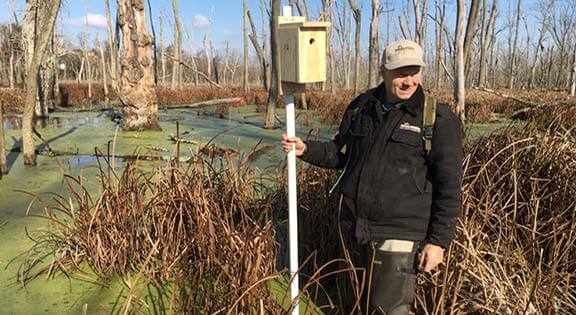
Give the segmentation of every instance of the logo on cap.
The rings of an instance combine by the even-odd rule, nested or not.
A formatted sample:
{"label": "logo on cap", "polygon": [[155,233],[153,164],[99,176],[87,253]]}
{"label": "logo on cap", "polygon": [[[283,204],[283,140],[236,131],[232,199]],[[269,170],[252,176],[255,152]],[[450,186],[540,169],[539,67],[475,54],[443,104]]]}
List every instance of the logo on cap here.
{"label": "logo on cap", "polygon": [[395,49],[395,53],[396,52],[407,50],[415,50],[415,48],[410,46],[406,46],[398,45],[399,46]]}

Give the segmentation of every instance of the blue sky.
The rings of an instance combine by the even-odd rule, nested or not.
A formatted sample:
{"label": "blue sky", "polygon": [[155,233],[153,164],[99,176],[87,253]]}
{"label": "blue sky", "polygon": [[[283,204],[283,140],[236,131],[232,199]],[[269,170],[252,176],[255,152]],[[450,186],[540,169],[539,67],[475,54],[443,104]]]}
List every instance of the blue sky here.
{"label": "blue sky", "polygon": [[[217,48],[223,47],[228,40],[231,47],[240,48],[242,44],[242,0],[180,0],[180,15],[186,34],[191,37],[195,49],[200,48],[205,33],[209,31],[209,37]],[[63,0],[63,8],[59,16],[59,29],[75,43],[77,39],[77,33],[87,29],[91,34],[101,32],[100,39],[105,38],[104,0]],[[165,17],[164,30],[168,43],[172,39],[171,24],[173,20],[172,13],[171,0],[150,0],[157,34],[158,34],[158,18],[161,12],[164,12]],[[363,43],[367,43],[371,0],[357,0],[363,11]],[[394,27],[392,31],[396,33],[398,29],[398,14],[410,1],[397,1],[381,1],[381,3],[392,2],[395,8],[392,20]],[[248,0],[249,7],[260,30],[260,0]],[[506,16],[510,14],[511,2],[515,3],[517,1],[500,1],[501,23],[505,23]],[[4,5],[0,11],[0,22],[5,22],[10,19],[9,0],[5,0]],[[317,16],[321,6],[321,0],[308,0],[313,17]],[[534,13],[534,4],[536,0],[523,0],[524,10],[530,14]],[[448,0],[449,21],[453,20],[455,13],[455,0]],[[24,6],[24,0],[16,0],[17,6],[21,17]],[[386,14],[381,17],[381,30],[385,35],[386,27]],[[116,0],[109,0],[114,13],[116,5]],[[91,26],[87,28],[84,24],[86,15]],[[347,0],[337,0],[340,5],[347,4]],[[188,50],[190,46],[188,42],[185,42],[183,48]],[[429,0],[431,8],[435,1]],[[287,4],[288,0],[283,0],[281,4]],[[448,28],[453,29],[452,24]],[[212,24],[208,23],[211,18]],[[186,41],[187,36],[183,36]]]}

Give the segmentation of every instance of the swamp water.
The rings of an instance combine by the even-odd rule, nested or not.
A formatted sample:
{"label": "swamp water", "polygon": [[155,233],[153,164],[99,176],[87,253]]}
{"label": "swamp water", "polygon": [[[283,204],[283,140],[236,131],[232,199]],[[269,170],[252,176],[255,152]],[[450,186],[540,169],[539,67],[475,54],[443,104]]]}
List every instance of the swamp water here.
{"label": "swamp water", "polygon": [[[45,155],[38,155],[38,167],[24,167],[21,152],[6,152],[11,173],[0,180],[0,298],[0,314],[83,314],[96,314],[118,312],[122,305],[121,297],[127,294],[128,288],[119,281],[112,281],[104,286],[89,282],[96,278],[91,274],[74,274],[72,279],[60,274],[47,280],[45,274],[24,287],[16,281],[16,275],[23,260],[22,253],[30,248],[32,243],[27,236],[25,228],[34,235],[33,231],[47,228],[45,220],[31,217],[23,218],[30,204],[29,214],[43,214],[42,203],[25,191],[48,203],[53,199],[48,193],[66,193],[66,186],[63,181],[62,170],[73,176],[83,175],[87,188],[96,195],[98,191],[98,162],[94,154],[96,146],[105,155],[116,133],[115,155],[120,156],[132,155],[137,150],[143,155],[152,149],[162,151],[157,153],[167,157],[173,154],[175,147],[169,136],[176,134],[176,121],[178,121],[181,138],[205,144],[209,142],[221,147],[247,152],[260,142],[260,147],[266,147],[265,153],[252,163],[264,173],[277,172],[285,157],[279,146],[279,139],[283,129],[267,130],[262,129],[263,114],[256,113],[253,105],[232,110],[226,119],[209,116],[198,116],[196,111],[188,109],[160,111],[159,118],[163,132],[125,133],[116,129],[116,123],[103,113],[53,113],[45,128],[38,129],[54,150],[79,153],[77,155],[52,158]],[[302,114],[298,120],[301,124],[296,127],[300,135],[305,137],[310,130],[326,139],[334,132],[334,128],[320,123]],[[20,147],[21,143],[20,121],[13,117],[4,121],[6,146],[8,150]],[[197,149],[195,145],[182,143],[180,156],[186,156]],[[119,157],[115,161],[118,172],[126,165]],[[284,111],[278,110],[278,117],[284,117]],[[48,264],[51,258],[46,256],[44,263]],[[154,165],[165,162],[157,162],[145,162]],[[37,140],[38,148],[43,147]]]}

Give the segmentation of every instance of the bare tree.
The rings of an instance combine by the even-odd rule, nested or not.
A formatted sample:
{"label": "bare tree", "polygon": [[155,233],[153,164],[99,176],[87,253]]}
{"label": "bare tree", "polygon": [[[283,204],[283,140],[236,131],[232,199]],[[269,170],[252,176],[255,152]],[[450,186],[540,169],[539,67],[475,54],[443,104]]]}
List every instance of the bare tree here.
{"label": "bare tree", "polygon": [[92,99],[92,72],[89,52],[88,51],[88,35],[86,31],[85,31],[81,33],[81,42],[83,57],[86,67],[86,72],[88,83],[88,99],[91,103]]}
{"label": "bare tree", "polygon": [[528,87],[529,89],[533,88],[534,80],[536,74],[537,64],[541,53],[543,49],[543,44],[545,36],[548,31],[549,27],[550,11],[552,8],[553,2],[549,2],[543,6],[540,11],[542,15],[540,23],[540,27],[538,40],[536,45],[534,48],[535,50],[533,62],[532,61],[533,66],[530,70],[530,76],[528,82]]}
{"label": "bare tree", "polygon": [[118,0],[119,22],[122,32],[122,50],[120,63],[122,66],[119,98],[122,104],[123,120],[123,129],[129,131],[160,130],[157,119],[158,101],[154,87],[151,54],[152,39],[147,30],[146,14],[143,0]]}
{"label": "bare tree", "polygon": [[[339,67],[335,67],[336,72],[339,72],[340,78],[345,88],[350,88],[350,79],[352,55],[352,50],[350,38],[351,28],[351,15],[348,11],[348,6],[344,3],[335,1],[334,4],[337,11],[342,12],[337,17],[334,27],[340,47],[340,58]],[[342,10],[337,6],[341,5],[341,9]]]}
{"label": "bare tree", "polygon": [[156,36],[154,24],[154,20],[152,12],[152,7],[150,1],[151,0],[147,0],[148,7],[149,11],[150,21],[150,28],[152,33],[153,47],[153,64],[154,84],[156,85],[158,84],[157,65],[157,51]]}
{"label": "bare tree", "polygon": [[266,22],[267,14],[267,9],[266,0],[260,0],[261,26],[262,47],[262,51],[264,52],[264,62],[266,63],[267,73],[266,75],[267,79],[266,87],[270,85],[271,70],[270,67],[269,52],[268,48],[267,27],[268,26]]}
{"label": "bare tree", "polygon": [[378,84],[379,68],[379,45],[378,41],[379,35],[379,18],[381,14],[382,10],[379,0],[372,0],[372,16],[370,24],[369,52],[368,80],[368,88],[372,88]]}
{"label": "bare tree", "polygon": [[2,102],[0,102],[0,177],[1,179],[3,174],[8,174],[8,167],[5,152],[4,132],[3,121],[3,109]]}
{"label": "bare tree", "polygon": [[[330,27],[327,31],[328,51],[328,56],[330,75],[330,91],[333,95],[335,92],[335,80],[336,76],[335,61],[335,55],[333,43],[334,29],[335,27]],[[322,0],[322,12],[319,20],[323,20],[331,22],[333,26],[334,26],[334,0]]]}
{"label": "bare tree", "polygon": [[174,17],[174,46],[173,44],[174,52],[174,58],[172,68],[172,90],[176,87],[180,87],[181,83],[181,70],[180,63],[182,62],[181,49],[181,24],[179,14],[179,7],[178,0],[172,0],[172,4]]}
{"label": "bare tree", "polygon": [[10,48],[9,67],[9,84],[10,88],[14,88],[15,80],[15,59],[14,28],[18,26],[18,21],[16,17],[16,5],[15,0],[9,0],[8,3],[11,13],[14,17],[14,22],[8,22],[9,32],[9,41],[8,43]]}
{"label": "bare tree", "polygon": [[575,96],[576,90],[576,43],[575,41],[572,59],[572,65],[570,83],[570,90],[569,95],[571,96]]}
{"label": "bare tree", "polygon": [[261,47],[258,41],[256,28],[251,14],[249,9],[247,13],[251,28],[252,33],[248,35],[256,52],[261,64],[261,76],[262,84],[265,90],[268,90],[268,76],[267,78],[268,70],[268,65],[265,52],[264,47]]}
{"label": "bare tree", "polygon": [[212,70],[211,63],[212,55],[211,44],[208,38],[208,32],[206,32],[203,41],[204,53],[206,60],[207,70],[206,75],[207,73],[208,78],[212,79]]}
{"label": "bare tree", "polygon": [[466,29],[465,33],[464,44],[464,54],[465,62],[464,64],[469,66],[465,70],[467,75],[471,66],[471,49],[472,43],[474,39],[475,30],[477,22],[480,0],[472,0],[470,4],[470,8],[468,16]]}
{"label": "bare tree", "polygon": [[442,86],[442,82],[443,76],[441,76],[442,70],[444,51],[444,39],[443,32],[444,34],[445,23],[446,1],[442,0],[442,4],[436,1],[435,10],[435,27],[436,47],[434,87],[438,88]]}
{"label": "bare tree", "polygon": [[244,93],[247,93],[249,88],[248,83],[248,38],[247,23],[248,15],[247,0],[243,0],[243,89]]}
{"label": "bare tree", "polygon": [[29,53],[29,60],[27,65],[25,84],[25,96],[23,116],[22,120],[23,146],[23,157],[25,165],[36,165],[36,156],[34,143],[32,135],[34,112],[38,90],[38,82],[39,70],[47,44],[54,29],[56,19],[61,2],[60,0],[53,0],[43,3],[47,6],[39,13],[39,2],[36,0],[27,0],[27,15],[34,17],[35,24],[35,28],[29,31],[28,35],[33,38],[34,47],[33,51]]}
{"label": "bare tree", "polygon": [[355,58],[354,81],[354,95],[358,95],[359,83],[359,78],[361,55],[360,51],[361,47],[360,48],[361,25],[361,10],[357,5],[355,0],[349,0],[349,4],[353,13],[354,18],[355,22]]}
{"label": "bare tree", "polygon": [[456,54],[456,71],[454,89],[454,96],[457,104],[456,111],[463,124],[465,121],[465,80],[464,57],[464,38],[466,17],[465,6],[465,0],[458,0],[457,3],[456,38],[454,43]]}
{"label": "bare tree", "polygon": [[196,63],[196,54],[194,49],[192,40],[189,34],[187,33],[186,32],[186,36],[190,46],[191,68],[193,72],[193,77],[195,86],[198,86],[199,82],[199,74],[198,67]]}
{"label": "bare tree", "polygon": [[104,0],[105,5],[105,9],[107,21],[107,32],[110,55],[109,68],[110,66],[110,76],[112,88],[118,92],[118,79],[119,75],[118,64],[118,43],[115,39],[114,31],[112,27],[112,20],[110,10],[109,0]]}
{"label": "bare tree", "polygon": [[417,43],[422,46],[425,41],[425,37],[426,29],[425,25],[426,15],[428,11],[428,1],[424,0],[421,4],[418,0],[414,0],[412,1],[414,12],[414,20],[415,24],[414,31],[414,38]]}
{"label": "bare tree", "polygon": [[39,93],[35,108],[35,118],[48,118],[49,114],[49,109],[54,108],[55,104],[56,76],[56,55],[54,39],[55,30],[50,35],[49,42],[44,53],[39,71]]}
{"label": "bare tree", "polygon": [[164,11],[163,9],[160,13],[159,18],[159,33],[161,61],[161,82],[163,85],[166,81],[166,57],[165,53],[164,36],[164,29],[163,25],[164,17]]}
{"label": "bare tree", "polygon": [[486,0],[482,0],[483,2],[483,11],[482,22],[480,38],[480,61],[478,77],[478,86],[483,87],[486,83],[486,79],[488,56],[488,50],[490,39],[494,29],[498,6],[498,0],[493,0],[491,8],[489,17],[487,21],[486,20],[488,14]]}
{"label": "bare tree", "polygon": [[519,27],[521,15],[521,9],[522,1],[518,0],[517,5],[516,18],[514,28],[514,37],[512,46],[512,50],[510,58],[511,58],[511,62],[509,76],[508,88],[512,89],[514,84],[515,77],[516,59],[516,54],[518,37]]}
{"label": "bare tree", "polygon": [[109,101],[109,94],[106,70],[106,59],[104,54],[104,50],[99,40],[98,33],[96,33],[96,46],[98,47],[100,55],[102,74],[102,81],[104,94],[105,102],[108,103]]}
{"label": "bare tree", "polygon": [[271,129],[275,127],[275,109],[276,109],[280,93],[280,55],[278,37],[278,19],[280,12],[280,0],[271,0],[270,34],[271,48],[271,61],[272,71],[271,82],[269,91],[268,100],[264,124],[264,128]]}

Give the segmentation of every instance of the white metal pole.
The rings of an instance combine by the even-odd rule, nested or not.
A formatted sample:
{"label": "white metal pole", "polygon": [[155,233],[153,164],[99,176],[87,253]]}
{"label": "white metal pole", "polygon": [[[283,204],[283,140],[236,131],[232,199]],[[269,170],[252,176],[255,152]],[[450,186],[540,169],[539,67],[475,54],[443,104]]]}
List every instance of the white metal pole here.
{"label": "white metal pole", "polygon": [[[298,230],[297,226],[298,222],[297,217],[297,194],[296,171],[296,154],[294,146],[293,149],[289,152],[287,157],[288,167],[288,190],[289,212],[289,239],[290,273],[292,281],[291,282],[291,294],[292,302],[299,295],[299,283],[298,270],[299,266],[298,261]],[[285,94],[286,108],[286,133],[289,138],[295,137],[295,125],[294,94]],[[299,302],[297,302],[292,312],[292,315],[299,315]]]}

